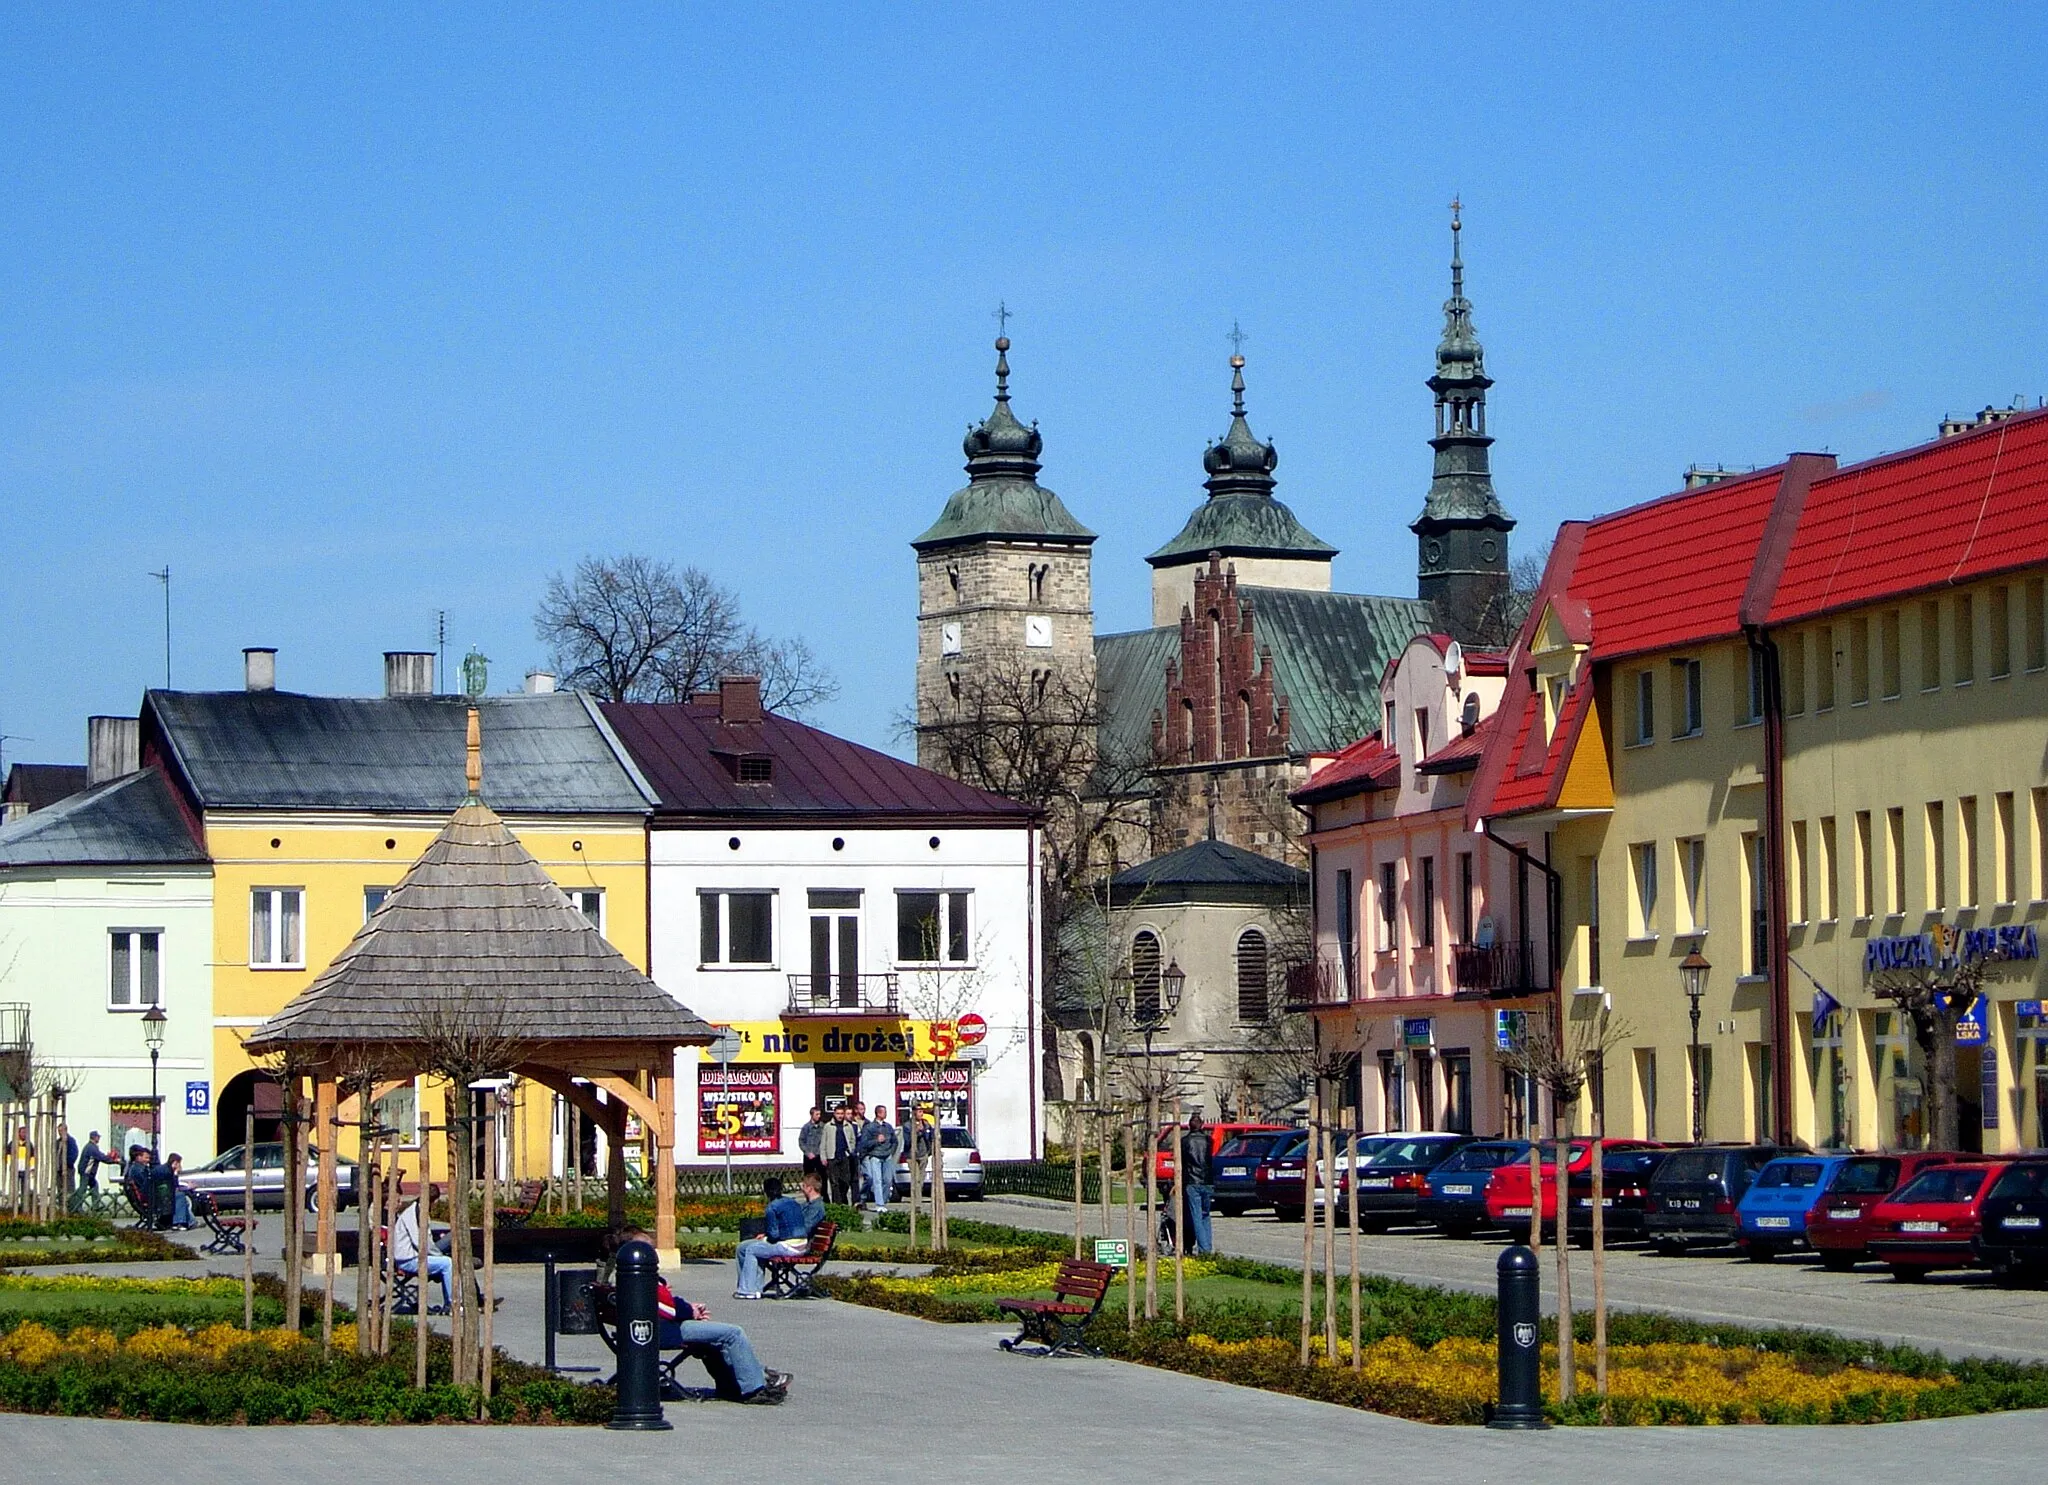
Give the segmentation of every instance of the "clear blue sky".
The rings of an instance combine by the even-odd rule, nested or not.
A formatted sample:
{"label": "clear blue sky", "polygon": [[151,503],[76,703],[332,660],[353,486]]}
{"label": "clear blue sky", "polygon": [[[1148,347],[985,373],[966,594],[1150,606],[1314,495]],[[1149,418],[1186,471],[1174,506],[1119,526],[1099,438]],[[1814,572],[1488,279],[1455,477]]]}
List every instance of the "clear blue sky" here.
{"label": "clear blue sky", "polygon": [[445,607],[452,655],[479,644],[499,689],[541,659],[529,617],[547,575],[586,554],[635,550],[705,567],[737,588],[763,628],[806,635],[846,687],[819,721],[884,747],[911,691],[914,536],[961,482],[959,435],[988,409],[994,304],[1010,303],[1017,409],[1046,435],[1045,480],[1096,530],[1096,604],[1103,629],[1147,623],[1145,552],[1172,536],[1200,494],[1200,451],[1227,423],[1227,329],[1244,325],[1253,427],[1280,447],[1280,496],[1342,553],[1339,587],[1412,592],[1412,519],[1429,477],[1427,376],[1446,289],[1446,202],[1463,193],[1470,290],[1493,376],[1496,481],[1530,545],[1562,520],[1663,493],[1691,460],[1750,464],[1817,447],[1854,457],[1926,439],[1942,414],[2044,393],[2044,12],[2037,6],[1514,7],[1440,4],[1408,9],[1008,7],[556,8],[368,11],[329,23],[306,7],[11,10],[0,24],[0,512],[0,722],[10,759],[79,760],[88,712],[131,712],[162,671],[158,566],[174,570],[177,684],[238,686],[241,645],[275,644],[287,688],[373,695],[383,649],[428,646]]}

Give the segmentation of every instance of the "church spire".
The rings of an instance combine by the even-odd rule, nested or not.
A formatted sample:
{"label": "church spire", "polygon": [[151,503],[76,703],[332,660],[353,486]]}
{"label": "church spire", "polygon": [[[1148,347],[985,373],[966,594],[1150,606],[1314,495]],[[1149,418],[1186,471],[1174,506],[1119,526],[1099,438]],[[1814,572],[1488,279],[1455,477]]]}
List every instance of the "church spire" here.
{"label": "church spire", "polygon": [[1444,327],[1436,354],[1436,371],[1427,383],[1435,396],[1434,469],[1423,511],[1410,527],[1418,535],[1419,596],[1437,602],[1443,627],[1467,643],[1506,643],[1489,632],[1493,622],[1483,617],[1501,609],[1507,586],[1507,533],[1515,524],[1494,492],[1490,468],[1491,437],[1486,432],[1486,394],[1491,385],[1463,282],[1461,201],[1451,202],[1451,292],[1444,304]]}
{"label": "church spire", "polygon": [[1260,441],[1249,428],[1245,405],[1244,357],[1240,354],[1244,335],[1233,325],[1232,338],[1235,349],[1228,362],[1232,369],[1231,387],[1233,399],[1232,421],[1223,439],[1206,450],[1203,463],[1208,477],[1204,484],[1212,499],[1225,495],[1251,495],[1270,498],[1276,483],[1272,473],[1278,462],[1274,445]]}
{"label": "church spire", "polygon": [[1000,333],[993,344],[997,353],[995,405],[987,420],[969,431],[962,446],[967,457],[966,470],[974,483],[996,480],[1031,480],[1039,471],[1043,441],[1035,426],[1028,428],[1018,422],[1010,409],[1008,350],[1012,344],[1007,336]]}

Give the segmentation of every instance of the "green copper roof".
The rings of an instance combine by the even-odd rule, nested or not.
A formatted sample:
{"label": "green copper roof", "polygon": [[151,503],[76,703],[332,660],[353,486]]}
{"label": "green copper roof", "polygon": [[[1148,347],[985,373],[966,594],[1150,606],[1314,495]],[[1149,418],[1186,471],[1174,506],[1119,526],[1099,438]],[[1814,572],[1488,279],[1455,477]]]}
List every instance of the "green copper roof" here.
{"label": "green copper roof", "polygon": [[1305,529],[1287,506],[1273,498],[1276,447],[1257,439],[1249,428],[1244,405],[1243,356],[1231,357],[1234,405],[1231,425],[1223,440],[1210,446],[1203,455],[1209,499],[1192,513],[1179,535],[1146,558],[1154,567],[1175,566],[1205,559],[1211,551],[1230,556],[1270,556],[1331,560],[1338,552]]}
{"label": "green copper roof", "polygon": [[996,405],[985,422],[970,429],[963,443],[971,483],[950,497],[938,521],[910,543],[921,552],[971,541],[1003,537],[1081,545],[1091,544],[1097,535],[1077,521],[1054,493],[1036,483],[1043,440],[1034,425],[1028,428],[1018,422],[1009,408],[1007,337],[998,337]]}

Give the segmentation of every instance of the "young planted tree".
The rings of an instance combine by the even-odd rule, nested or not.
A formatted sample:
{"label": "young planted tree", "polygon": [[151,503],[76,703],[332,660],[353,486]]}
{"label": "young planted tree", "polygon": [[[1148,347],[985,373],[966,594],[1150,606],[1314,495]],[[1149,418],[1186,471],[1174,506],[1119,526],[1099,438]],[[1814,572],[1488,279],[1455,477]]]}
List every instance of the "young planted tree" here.
{"label": "young planted tree", "polygon": [[[917,1038],[911,1061],[928,1075],[932,1101],[929,1146],[926,1150],[920,1111],[913,1108],[905,1134],[910,1168],[912,1237],[913,1241],[926,1157],[930,1159],[930,1248],[942,1252],[948,1247],[944,1136],[945,1076],[949,1069],[966,1065],[970,1116],[975,1061],[959,1057],[958,1020],[980,1006],[995,969],[987,936],[977,937],[969,954],[964,910],[949,907],[946,891],[936,892],[931,917],[901,924],[899,950],[916,943],[919,966],[907,972],[899,986],[899,1008],[905,1017],[928,1024],[929,1034]],[[990,1065],[1021,1046],[1027,1033],[1023,1027],[991,1027],[980,1056]]]}

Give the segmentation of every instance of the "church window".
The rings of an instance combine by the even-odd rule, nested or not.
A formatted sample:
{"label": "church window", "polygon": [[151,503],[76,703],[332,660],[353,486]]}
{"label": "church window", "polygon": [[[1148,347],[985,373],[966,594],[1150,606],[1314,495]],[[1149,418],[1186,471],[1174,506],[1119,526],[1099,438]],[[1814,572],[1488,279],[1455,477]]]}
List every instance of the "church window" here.
{"label": "church window", "polygon": [[949,585],[956,598],[961,594],[961,577],[958,563],[949,563],[947,569]]}
{"label": "church window", "polygon": [[1237,1017],[1240,1023],[1259,1024],[1268,1021],[1270,1012],[1270,988],[1268,944],[1265,935],[1255,928],[1244,930],[1239,938],[1236,951]]}
{"label": "church window", "polygon": [[1161,1013],[1162,957],[1159,939],[1151,930],[1140,930],[1133,938],[1130,960],[1134,1017],[1143,1024],[1159,1021]]}
{"label": "church window", "polygon": [[1185,759],[1192,760],[1195,752],[1196,727],[1194,702],[1190,699],[1184,699],[1181,705],[1182,724],[1181,751]]}
{"label": "church window", "polygon": [[1245,756],[1250,756],[1253,751],[1253,711],[1251,695],[1246,691],[1239,691],[1237,700],[1241,730],[1242,751]]}

